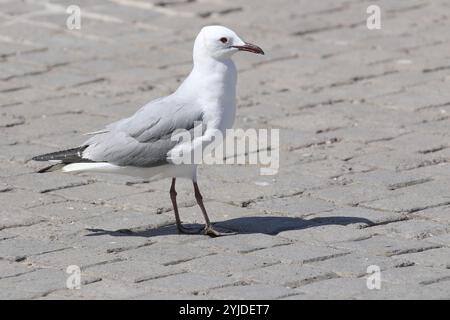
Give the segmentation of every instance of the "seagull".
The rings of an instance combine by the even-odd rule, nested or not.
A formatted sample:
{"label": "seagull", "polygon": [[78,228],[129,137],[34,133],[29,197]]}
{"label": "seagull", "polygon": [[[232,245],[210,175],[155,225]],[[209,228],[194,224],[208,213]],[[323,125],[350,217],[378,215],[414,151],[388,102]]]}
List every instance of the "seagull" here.
{"label": "seagull", "polygon": [[[114,122],[95,132],[89,133],[91,137],[78,147],[32,157],[36,161],[48,161],[50,165],[38,171],[39,173],[61,170],[65,172],[91,172],[120,174],[150,179],[172,178],[170,193],[178,232],[188,234],[201,233],[213,237],[234,234],[234,232],[222,232],[214,228],[207,214],[197,182],[197,164],[174,163],[173,154],[187,148],[194,148],[195,142],[188,144],[171,139],[172,135],[179,130],[193,130],[198,124],[202,126],[201,136],[196,138],[203,145],[208,144],[215,132],[220,131],[224,137],[227,129],[232,127],[235,119],[237,70],[231,58],[236,52],[243,51],[259,54],[265,54],[260,47],[242,40],[234,31],[222,26],[206,26],[201,29],[194,42],[193,55],[193,67],[190,73],[174,93],[147,103],[131,116]],[[177,194],[175,187],[177,177],[192,180],[196,200],[202,212],[205,222],[205,227],[199,230],[184,226],[181,221],[176,200]]]}

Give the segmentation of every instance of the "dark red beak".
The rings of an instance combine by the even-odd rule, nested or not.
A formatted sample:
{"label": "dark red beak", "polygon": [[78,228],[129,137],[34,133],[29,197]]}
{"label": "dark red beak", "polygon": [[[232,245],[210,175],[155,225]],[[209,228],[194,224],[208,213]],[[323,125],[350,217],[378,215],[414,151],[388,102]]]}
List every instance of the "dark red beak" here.
{"label": "dark red beak", "polygon": [[236,48],[241,51],[246,51],[258,54],[260,54],[264,55],[264,51],[259,47],[253,44],[249,43],[245,43],[245,45],[239,46],[233,46],[231,47]]}

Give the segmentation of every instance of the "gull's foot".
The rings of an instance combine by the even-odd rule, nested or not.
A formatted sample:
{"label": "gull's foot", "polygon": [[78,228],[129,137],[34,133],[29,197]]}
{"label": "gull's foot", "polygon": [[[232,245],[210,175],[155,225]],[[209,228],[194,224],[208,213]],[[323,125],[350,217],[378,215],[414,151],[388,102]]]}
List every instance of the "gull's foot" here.
{"label": "gull's foot", "polygon": [[217,230],[211,225],[210,226],[206,226],[203,230],[204,234],[209,236],[212,237],[218,237],[223,236],[236,235],[237,233],[238,232],[230,231],[226,231],[222,232]]}
{"label": "gull's foot", "polygon": [[177,225],[178,232],[181,234],[199,234],[201,233],[203,229],[201,228],[186,227],[180,224],[181,225]]}

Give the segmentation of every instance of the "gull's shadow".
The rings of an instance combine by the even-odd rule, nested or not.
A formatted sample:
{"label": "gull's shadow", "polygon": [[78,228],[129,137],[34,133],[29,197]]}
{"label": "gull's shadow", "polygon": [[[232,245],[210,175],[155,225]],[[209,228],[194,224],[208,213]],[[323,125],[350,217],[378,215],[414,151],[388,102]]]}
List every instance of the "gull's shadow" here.
{"label": "gull's shadow", "polygon": [[[214,223],[214,226],[219,229],[224,228],[242,234],[258,234],[276,235],[281,232],[292,230],[298,230],[329,225],[339,225],[343,226],[351,224],[360,224],[363,226],[369,226],[375,224],[368,219],[356,217],[335,216],[306,219],[290,217],[266,216],[254,216],[252,217],[242,217]],[[91,229],[85,229],[92,232],[86,236],[98,236],[103,235],[120,236],[152,237],[179,234],[175,225],[168,225],[152,229],[138,230],[123,229],[119,230]],[[200,229],[203,226],[199,224],[187,224],[186,226]]]}

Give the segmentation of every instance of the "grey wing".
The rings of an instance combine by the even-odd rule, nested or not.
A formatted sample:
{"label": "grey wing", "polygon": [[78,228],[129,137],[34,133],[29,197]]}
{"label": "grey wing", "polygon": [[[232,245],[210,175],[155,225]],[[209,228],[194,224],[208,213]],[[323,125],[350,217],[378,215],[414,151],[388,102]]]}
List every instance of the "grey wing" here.
{"label": "grey wing", "polygon": [[83,157],[93,161],[113,163],[117,165],[128,166],[150,167],[167,163],[167,154],[178,142],[172,139],[172,135],[178,130],[187,130],[192,131],[196,124],[201,123],[203,116],[202,109],[194,104],[172,98],[170,96],[163,99],[152,101],[143,107],[131,117],[114,123],[106,127],[109,131],[93,136],[83,144],[88,146],[83,153]]}

